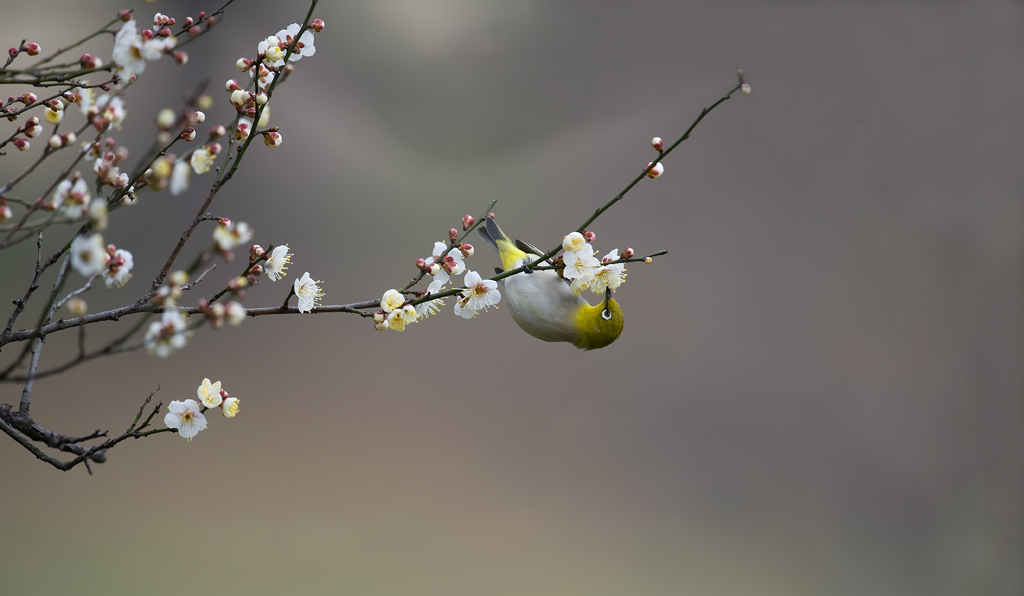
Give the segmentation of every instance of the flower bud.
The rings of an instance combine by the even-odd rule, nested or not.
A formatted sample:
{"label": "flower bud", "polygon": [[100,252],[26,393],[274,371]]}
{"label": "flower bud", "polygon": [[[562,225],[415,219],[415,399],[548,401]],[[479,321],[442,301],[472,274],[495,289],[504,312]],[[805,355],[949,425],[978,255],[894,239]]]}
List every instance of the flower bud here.
{"label": "flower bud", "polygon": [[459,248],[464,257],[469,257],[473,256],[474,252],[474,248],[471,244],[467,243],[462,243]]}
{"label": "flower bud", "polygon": [[19,52],[18,48],[14,47],[10,47],[12,48],[9,48],[8,53],[11,58],[13,58],[17,56]]}
{"label": "flower bud", "polygon": [[256,265],[251,266],[249,270],[250,274],[257,277],[263,274],[264,270],[263,266],[259,264],[254,264]]}
{"label": "flower bud", "polygon": [[250,98],[249,94],[241,89],[237,89],[231,92],[229,100],[232,105],[236,106],[236,108],[240,108],[244,106],[248,103]]}
{"label": "flower bud", "polygon": [[383,322],[386,321],[386,314],[382,309],[373,314],[373,319],[376,325]]}
{"label": "flower bud", "polygon": [[205,113],[201,111],[197,111],[191,114],[191,121],[194,123],[203,123],[205,120]]}
{"label": "flower bud", "polygon": [[13,142],[16,147],[19,151],[27,151],[30,147],[30,143],[27,139],[17,138]]}
{"label": "flower bud", "polygon": [[385,331],[389,329],[389,322],[386,320],[383,321],[375,324],[375,329],[379,331]]}
{"label": "flower bud", "polygon": [[425,259],[421,258],[417,258],[415,262],[417,268],[423,271],[427,271],[429,268],[427,264]]}
{"label": "flower bud", "polygon": [[[653,179],[659,177],[663,174],[664,170],[664,166],[658,161],[650,170],[647,174],[648,177]],[[652,164],[649,162],[648,167]]]}
{"label": "flower bud", "polygon": [[40,44],[33,42],[25,46],[25,51],[28,55],[32,56],[36,56],[40,53],[41,49]]}
{"label": "flower bud", "polygon": [[241,89],[241,88],[235,79],[230,79],[225,82],[225,90],[233,92]]}
{"label": "flower bud", "polygon": [[75,297],[68,300],[66,304],[70,315],[77,317],[85,315],[88,311],[87,304],[85,300],[78,297]]}
{"label": "flower bud", "polygon": [[196,133],[194,128],[190,126],[185,129],[179,136],[180,139],[187,141],[192,141],[196,138]]}
{"label": "flower bud", "polygon": [[223,125],[218,125],[211,128],[210,135],[211,139],[215,139],[225,135],[227,131]]}
{"label": "flower bud", "polygon": [[751,92],[751,87],[749,84],[743,83],[741,86],[741,93],[749,95]]}
{"label": "flower bud", "polygon": [[459,235],[459,231],[452,227],[449,231],[449,236],[450,242],[454,244],[457,240]]}
{"label": "flower bud", "polygon": [[432,276],[436,275],[441,269],[441,266],[437,263],[430,263],[427,269],[427,273]]}
{"label": "flower bud", "polygon": [[653,258],[651,257],[645,257],[644,261],[646,264],[650,264],[653,263]]}
{"label": "flower bud", "polygon": [[265,92],[260,92],[256,94],[255,99],[256,104],[262,105],[266,104],[269,98]]}
{"label": "flower bud", "polygon": [[250,248],[250,257],[249,262],[253,263],[260,259],[264,257],[265,251],[260,245],[256,244]]}
{"label": "flower bud", "polygon": [[583,235],[584,239],[589,243],[593,243],[596,239],[596,233],[588,230],[584,230]]}
{"label": "flower bud", "polygon": [[176,64],[183,65],[187,63],[189,58],[188,53],[184,51],[173,51],[172,56]]}
{"label": "flower bud", "polygon": [[183,27],[187,29],[193,26],[194,22],[193,18],[189,16],[190,17],[186,17],[183,23]]}
{"label": "flower bud", "polygon": [[61,136],[58,134],[53,134],[49,139],[48,144],[50,148],[54,149],[58,149],[62,147],[63,143]]}
{"label": "flower bud", "polygon": [[235,65],[240,72],[244,72],[248,71],[252,64],[252,61],[247,58],[243,57],[239,58]]}
{"label": "flower bud", "polygon": [[626,259],[632,258],[635,254],[633,249],[629,247],[627,247],[621,254],[621,258]]}
{"label": "flower bud", "polygon": [[173,127],[177,120],[177,117],[175,111],[169,108],[164,108],[158,112],[156,123],[159,129],[164,131],[169,130]]}
{"label": "flower bud", "polygon": [[664,146],[663,141],[660,137],[654,136],[651,142],[652,147],[660,153],[664,151]]}
{"label": "flower bud", "polygon": [[475,218],[467,213],[462,219],[462,225],[464,231],[469,229],[475,222]]}
{"label": "flower bud", "polygon": [[263,135],[265,144],[270,147],[277,147],[281,145],[283,141],[281,134],[277,132],[268,132]]}
{"label": "flower bud", "polygon": [[37,95],[33,93],[27,92],[22,95],[20,99],[23,104],[27,106],[34,104],[37,100]]}
{"label": "flower bud", "polygon": [[225,418],[232,418],[236,416],[239,409],[239,399],[232,397],[224,397],[220,407]]}
{"label": "flower bud", "polygon": [[62,135],[62,141],[64,146],[68,146],[74,143],[77,139],[76,135],[73,131],[69,131],[69,132]]}
{"label": "flower bud", "polygon": [[321,19],[315,19],[309,23],[309,28],[315,32],[319,32],[323,30],[325,26],[325,22]]}

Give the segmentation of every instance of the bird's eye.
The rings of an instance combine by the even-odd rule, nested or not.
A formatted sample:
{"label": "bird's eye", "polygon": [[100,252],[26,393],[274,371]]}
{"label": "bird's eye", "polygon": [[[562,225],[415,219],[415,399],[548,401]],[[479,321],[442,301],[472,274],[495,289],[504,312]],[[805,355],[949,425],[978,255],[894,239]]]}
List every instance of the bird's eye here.
{"label": "bird's eye", "polygon": [[611,320],[612,316],[611,310],[606,308],[602,311],[601,316],[605,321]]}

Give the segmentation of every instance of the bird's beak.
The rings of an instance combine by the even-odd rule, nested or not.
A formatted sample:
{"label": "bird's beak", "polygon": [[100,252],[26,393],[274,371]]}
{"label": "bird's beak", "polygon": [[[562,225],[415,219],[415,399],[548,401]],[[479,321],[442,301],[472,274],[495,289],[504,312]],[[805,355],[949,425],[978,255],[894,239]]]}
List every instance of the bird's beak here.
{"label": "bird's beak", "polygon": [[612,293],[610,288],[606,287],[605,294],[605,306],[607,307],[609,302],[611,298]]}

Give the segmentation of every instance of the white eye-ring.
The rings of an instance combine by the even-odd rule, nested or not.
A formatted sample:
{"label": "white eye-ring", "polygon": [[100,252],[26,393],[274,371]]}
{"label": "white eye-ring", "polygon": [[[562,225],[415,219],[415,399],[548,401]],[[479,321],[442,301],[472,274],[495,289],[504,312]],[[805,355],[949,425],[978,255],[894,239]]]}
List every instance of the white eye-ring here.
{"label": "white eye-ring", "polygon": [[612,316],[612,314],[610,310],[606,308],[602,311],[601,315],[602,319],[607,320],[605,321],[611,320]]}

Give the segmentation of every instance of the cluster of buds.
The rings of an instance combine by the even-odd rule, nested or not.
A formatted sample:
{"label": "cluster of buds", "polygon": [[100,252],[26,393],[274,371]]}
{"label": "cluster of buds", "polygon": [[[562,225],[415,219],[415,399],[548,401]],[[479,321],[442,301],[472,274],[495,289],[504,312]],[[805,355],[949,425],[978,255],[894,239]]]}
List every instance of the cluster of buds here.
{"label": "cluster of buds", "polygon": [[397,290],[391,289],[384,293],[380,302],[380,309],[372,316],[376,330],[383,331],[390,329],[396,331],[403,331],[408,324],[415,323],[421,317],[414,306],[405,303],[405,297]]}
{"label": "cluster of buds", "polygon": [[76,142],[77,138],[76,134],[72,131],[59,134],[53,134],[48,141],[48,146],[52,149],[56,150],[66,146],[70,146]]}
{"label": "cluster of buds", "polygon": [[35,116],[31,116],[23,126],[19,128],[19,133],[23,134],[26,138],[17,137],[12,142],[19,151],[24,151],[30,148],[29,138],[37,138],[42,131],[39,118]]}
{"label": "cluster of buds", "polygon": [[203,297],[198,303],[198,308],[205,316],[209,325],[214,329],[219,329],[226,322],[233,326],[238,326],[243,322],[246,316],[245,308],[238,301],[229,301],[226,305],[219,302],[211,303]]}
{"label": "cluster of buds", "polygon": [[128,181],[128,175],[121,173],[120,166],[129,156],[128,149],[122,146],[114,148],[116,141],[109,136],[104,142],[108,149],[96,156],[93,167],[93,171],[102,185],[113,186],[122,190]]}
{"label": "cluster of buds", "polygon": [[31,56],[36,56],[42,51],[41,47],[38,43],[32,42],[33,43],[23,44],[19,47],[10,47],[8,53],[11,59],[15,58],[18,54],[23,52]]}
{"label": "cluster of buds", "polygon": [[256,114],[258,107],[266,104],[269,98],[263,91],[255,92],[249,92],[244,90],[235,79],[229,79],[225,84],[225,90],[230,92],[229,102],[233,105],[238,113],[249,118],[254,118]]}
{"label": "cluster of buds", "polygon": [[170,274],[158,290],[152,301],[154,305],[175,306],[181,297],[183,289],[188,283],[188,275],[185,271],[179,270]]}

